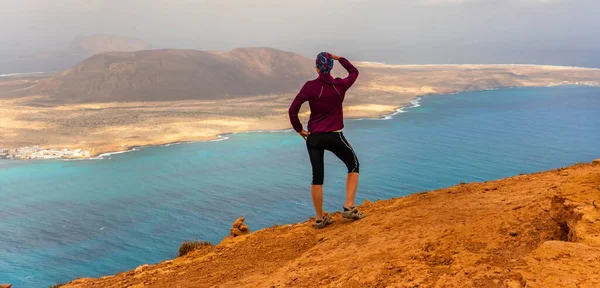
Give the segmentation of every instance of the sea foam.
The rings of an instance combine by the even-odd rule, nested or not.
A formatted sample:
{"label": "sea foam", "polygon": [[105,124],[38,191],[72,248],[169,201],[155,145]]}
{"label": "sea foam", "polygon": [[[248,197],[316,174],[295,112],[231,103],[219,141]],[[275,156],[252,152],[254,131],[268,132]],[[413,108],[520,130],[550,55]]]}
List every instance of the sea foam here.
{"label": "sea foam", "polygon": [[408,102],[410,103],[409,104],[398,108],[393,112],[388,114],[384,114],[379,117],[369,118],[364,118],[354,119],[357,120],[389,120],[393,119],[396,115],[407,112],[406,109],[414,108],[422,106],[420,104],[422,97],[417,97]]}

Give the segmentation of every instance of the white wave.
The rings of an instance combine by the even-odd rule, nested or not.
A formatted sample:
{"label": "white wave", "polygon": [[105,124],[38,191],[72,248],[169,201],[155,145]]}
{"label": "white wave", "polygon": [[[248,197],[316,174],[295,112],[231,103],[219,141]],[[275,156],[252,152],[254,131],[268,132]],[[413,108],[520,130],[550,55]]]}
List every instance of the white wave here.
{"label": "white wave", "polygon": [[166,143],[168,144],[161,145],[159,146],[167,147],[175,145],[190,143],[193,143],[193,141],[179,141],[181,142]]}
{"label": "white wave", "polygon": [[295,130],[291,128],[287,129],[273,130],[255,130],[241,131],[229,133],[232,134],[238,134],[257,133],[286,133],[295,132]]}
{"label": "white wave", "polygon": [[[226,140],[227,140],[231,137],[219,135],[218,134],[217,139],[209,140],[208,142],[218,142]],[[198,141],[201,142],[205,142],[207,141]]]}
{"label": "white wave", "polygon": [[410,101],[411,106],[407,108],[414,108],[422,106],[420,104],[420,102],[421,98],[416,98]]}
{"label": "white wave", "polygon": [[290,129],[280,130],[271,130],[272,133],[278,133],[276,132],[286,133],[295,132],[295,130],[291,128]]}
{"label": "white wave", "polygon": [[362,118],[360,119],[371,120],[389,120],[393,119],[396,115],[407,112],[406,109],[414,108],[422,106],[420,104],[422,97],[417,97],[409,101],[409,105],[397,108],[394,112],[388,114],[384,114],[379,117],[371,118]]}
{"label": "white wave", "polygon": [[59,157],[60,160],[65,161],[80,161],[92,159],[93,158],[80,158],[64,159],[60,159]]}
{"label": "white wave", "polygon": [[[104,157],[113,155],[127,153],[141,150],[137,147],[129,150],[114,152],[104,153],[97,156],[98,157],[90,158],[92,160],[104,159]],[[111,159],[110,157],[109,159]]]}
{"label": "white wave", "polygon": [[26,72],[24,73],[16,73],[0,74],[0,77],[9,77],[24,76],[28,75],[41,74],[46,72]]}
{"label": "white wave", "polygon": [[[152,145],[137,147],[128,150],[115,152],[110,152],[101,154],[96,157],[85,159],[76,159],[77,160],[100,160],[105,159],[109,160],[113,158],[111,157],[106,158],[104,157],[120,154],[138,151],[143,148],[160,146],[164,147],[168,147],[173,145],[186,144],[196,143],[211,142],[217,142],[229,139],[228,136],[221,135],[217,135],[217,139],[208,140],[192,141],[187,141],[177,142],[160,145]],[[68,161],[75,160],[75,159],[62,159]]]}

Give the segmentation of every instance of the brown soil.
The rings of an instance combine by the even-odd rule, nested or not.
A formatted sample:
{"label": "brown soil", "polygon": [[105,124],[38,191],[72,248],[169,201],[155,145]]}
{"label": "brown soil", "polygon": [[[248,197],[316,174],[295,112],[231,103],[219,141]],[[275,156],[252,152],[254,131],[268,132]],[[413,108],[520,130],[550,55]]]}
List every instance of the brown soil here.
{"label": "brown soil", "polygon": [[322,230],[313,229],[311,221],[264,229],[247,235],[226,238],[218,245],[204,247],[185,256],[150,266],[140,266],[136,270],[96,279],[78,279],[63,287],[284,287],[288,286],[313,287],[600,287],[600,179],[600,159],[594,162],[530,175],[521,175],[491,182],[462,184],[449,188],[382,201],[364,203],[359,208],[369,216],[357,222],[343,220],[339,212],[333,214],[334,224]]}

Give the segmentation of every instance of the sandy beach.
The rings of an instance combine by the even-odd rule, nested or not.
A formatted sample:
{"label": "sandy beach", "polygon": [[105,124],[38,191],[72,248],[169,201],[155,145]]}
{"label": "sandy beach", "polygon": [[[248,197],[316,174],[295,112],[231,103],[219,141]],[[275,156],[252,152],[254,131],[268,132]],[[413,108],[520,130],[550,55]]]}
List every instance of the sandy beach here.
{"label": "sandy beach", "polygon": [[[12,92],[37,83],[42,77],[38,75],[34,77],[3,77],[0,84],[0,114],[0,147],[9,150],[37,145],[42,149],[81,149],[88,152],[91,158],[104,153],[129,150],[134,147],[216,139],[218,135],[236,132],[251,131],[278,130],[290,128],[287,112],[287,108],[295,96],[295,92],[258,96],[211,100],[194,100],[139,102],[120,102],[50,105],[37,104],[45,95],[9,97]],[[360,80],[347,94],[345,102],[345,118],[379,117],[409,104],[415,97],[434,94],[449,94],[457,92],[512,87],[570,85],[600,86],[600,69],[527,65],[391,65],[362,62],[357,64],[361,72]],[[308,115],[308,105],[305,106],[300,118],[305,122]],[[344,75],[339,71],[333,71],[339,75]]]}

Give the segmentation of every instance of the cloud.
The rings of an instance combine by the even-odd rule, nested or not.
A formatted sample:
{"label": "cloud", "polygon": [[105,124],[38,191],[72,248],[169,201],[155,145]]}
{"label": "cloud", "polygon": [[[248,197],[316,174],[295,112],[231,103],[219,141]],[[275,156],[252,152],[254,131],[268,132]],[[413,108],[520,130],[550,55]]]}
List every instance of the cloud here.
{"label": "cloud", "polygon": [[[487,3],[500,2],[496,0],[421,0],[419,1],[421,4],[432,5],[455,5],[475,3]],[[509,2],[518,3],[542,4],[557,3],[562,0],[504,0],[500,3],[511,3]]]}
{"label": "cloud", "polygon": [[522,0],[522,2],[533,3],[541,4],[556,3],[560,2],[562,0]]}
{"label": "cloud", "polygon": [[64,9],[75,11],[87,11],[96,9],[102,6],[102,1],[92,1],[70,0],[55,0],[51,1],[29,0],[23,0],[19,1],[15,1],[8,5],[3,7],[4,12],[8,13],[23,12],[34,12],[38,11],[42,12],[51,10]]}
{"label": "cloud", "polygon": [[462,4],[476,2],[480,2],[483,0],[424,0],[421,2],[424,2],[426,4]]}
{"label": "cloud", "polygon": [[384,49],[397,50],[406,46],[414,47],[488,45],[496,47],[559,47],[563,50],[573,46],[596,48],[600,43],[597,36],[600,25],[596,12],[600,7],[600,0],[362,0],[127,0],[0,0],[4,4],[0,10],[0,26],[9,28],[0,30],[0,53],[4,50],[48,50],[63,49],[76,35],[113,34],[131,36],[145,40],[160,48],[181,48],[226,49],[242,46],[273,46],[295,51],[305,51],[328,44],[328,48],[348,51],[360,47],[390,47]]}

